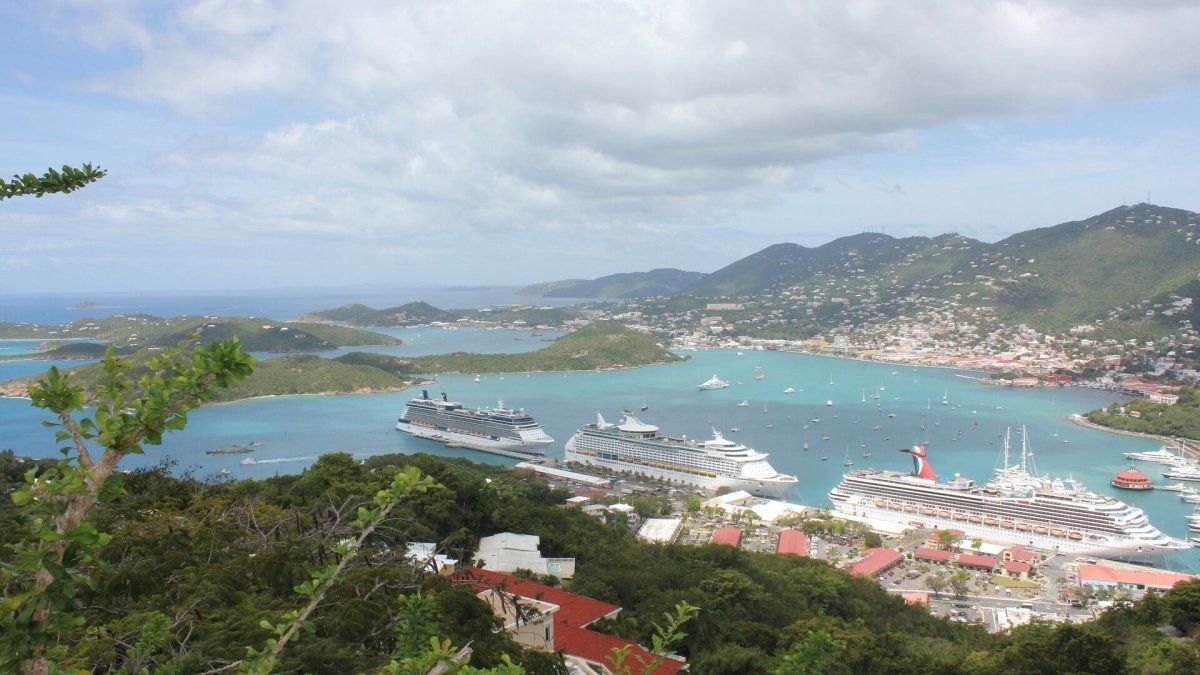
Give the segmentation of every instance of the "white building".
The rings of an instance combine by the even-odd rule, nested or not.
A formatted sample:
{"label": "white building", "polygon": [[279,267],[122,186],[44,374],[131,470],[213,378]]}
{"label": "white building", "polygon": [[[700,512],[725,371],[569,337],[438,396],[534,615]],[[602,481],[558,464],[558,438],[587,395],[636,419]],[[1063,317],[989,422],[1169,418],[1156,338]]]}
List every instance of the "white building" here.
{"label": "white building", "polygon": [[477,564],[489,570],[508,573],[521,569],[529,570],[538,574],[547,574],[565,579],[573,577],[575,569],[575,558],[543,558],[539,552],[540,538],[536,535],[509,533],[500,533],[487,537],[481,537],[475,559]]}

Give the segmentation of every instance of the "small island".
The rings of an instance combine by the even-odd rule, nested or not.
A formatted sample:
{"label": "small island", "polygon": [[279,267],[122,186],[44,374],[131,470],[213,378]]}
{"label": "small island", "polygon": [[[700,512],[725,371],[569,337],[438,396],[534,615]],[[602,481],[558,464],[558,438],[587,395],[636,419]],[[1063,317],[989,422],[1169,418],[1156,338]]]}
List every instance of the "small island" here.
{"label": "small island", "polygon": [[[269,396],[361,394],[396,392],[425,381],[423,374],[440,373],[499,373],[621,369],[673,362],[683,360],[655,342],[654,338],[612,321],[595,321],[536,351],[520,354],[479,354],[457,353],[409,358],[362,352],[353,352],[331,359],[310,354],[292,355],[258,362],[251,376],[217,393],[214,402],[230,402]],[[89,364],[72,370],[73,380],[91,392],[99,383],[102,373],[98,364]],[[28,397],[28,388],[39,376],[33,376],[0,384],[0,396]],[[158,351],[144,348],[128,356],[137,369]]]}

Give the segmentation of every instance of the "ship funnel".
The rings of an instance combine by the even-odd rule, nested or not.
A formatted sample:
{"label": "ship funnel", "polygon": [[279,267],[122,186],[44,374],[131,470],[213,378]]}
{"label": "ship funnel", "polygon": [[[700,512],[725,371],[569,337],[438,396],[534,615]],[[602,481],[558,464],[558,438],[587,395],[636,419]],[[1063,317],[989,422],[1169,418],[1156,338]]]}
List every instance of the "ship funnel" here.
{"label": "ship funnel", "polygon": [[614,425],[606,422],[601,413],[598,410],[596,413],[596,424],[597,428],[609,428]]}
{"label": "ship funnel", "polygon": [[429,398],[427,390],[423,389],[422,392],[422,400],[429,400]]}
{"label": "ship funnel", "polygon": [[445,402],[448,402],[448,398],[446,393],[442,391],[441,395],[441,399]]}
{"label": "ship funnel", "polygon": [[927,459],[926,448],[922,445],[916,445],[911,448],[901,449],[900,452],[911,455],[914,462],[914,474],[919,477],[930,480],[937,480],[937,475],[933,470]]}

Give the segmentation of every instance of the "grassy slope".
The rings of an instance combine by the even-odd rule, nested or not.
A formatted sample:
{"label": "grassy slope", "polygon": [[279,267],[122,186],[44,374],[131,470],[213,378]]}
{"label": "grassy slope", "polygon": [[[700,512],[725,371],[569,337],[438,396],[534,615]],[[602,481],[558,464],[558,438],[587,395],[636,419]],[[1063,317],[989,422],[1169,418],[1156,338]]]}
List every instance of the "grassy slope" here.
{"label": "grassy slope", "polygon": [[639,366],[680,360],[677,356],[657,345],[654,338],[609,321],[595,321],[541,350],[520,354],[478,354],[458,353],[420,357],[412,360],[412,372],[431,373],[481,373],[601,369]]}

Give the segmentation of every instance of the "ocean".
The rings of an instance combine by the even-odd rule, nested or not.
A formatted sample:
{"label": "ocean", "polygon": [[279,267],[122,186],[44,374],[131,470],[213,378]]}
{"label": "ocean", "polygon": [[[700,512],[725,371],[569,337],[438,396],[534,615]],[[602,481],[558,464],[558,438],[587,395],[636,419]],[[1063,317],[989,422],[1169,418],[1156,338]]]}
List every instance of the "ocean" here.
{"label": "ocean", "polygon": [[[559,458],[571,433],[600,414],[617,422],[622,410],[637,410],[643,401],[650,407],[637,416],[673,435],[708,438],[714,429],[767,453],[776,469],[802,479],[787,498],[806,505],[827,506],[827,492],[839,481],[849,459],[856,468],[911,469],[911,459],[897,450],[919,442],[927,443],[931,465],[942,477],[961,475],[985,481],[1001,460],[1004,436],[1011,432],[1015,449],[1020,447],[1019,431],[1025,428],[1039,472],[1078,479],[1090,488],[1144,508],[1156,526],[1174,536],[1187,537],[1185,517],[1193,508],[1165,491],[1128,492],[1111,488],[1108,480],[1131,464],[1121,453],[1156,449],[1155,441],[1090,430],[1072,424],[1068,417],[1113,402],[1113,394],[1076,388],[1011,389],[978,384],[949,369],[912,367],[785,352],[705,350],[684,353],[686,362],[621,371],[485,375],[476,383],[472,374],[439,376],[424,388],[470,406],[505,405],[527,409],[555,440],[547,454]],[[226,468],[232,477],[260,477],[300,471],[322,453],[344,451],[360,457],[383,453],[429,453],[503,465],[514,463],[504,458],[411,437],[392,428],[412,391],[395,394],[275,397],[207,407],[191,412],[188,428],[140,457],[127,458],[124,468],[153,464],[168,456],[200,476],[214,476]],[[405,346],[381,348],[399,356],[460,351],[514,352],[538,349],[555,335],[537,336],[526,330],[409,328],[386,331],[406,341]],[[57,456],[52,431],[38,424],[44,419],[26,400],[0,399],[0,448],[35,457]],[[0,381],[44,370],[46,362],[0,362]],[[248,455],[206,455],[205,450],[254,443],[256,465],[239,464]],[[1167,561],[1173,567],[1200,573],[1200,557],[1194,550]],[[728,389],[700,391],[695,386],[715,374],[732,385]],[[1140,468],[1163,485],[1159,465],[1143,464]],[[754,379],[759,366],[766,377]]]}

